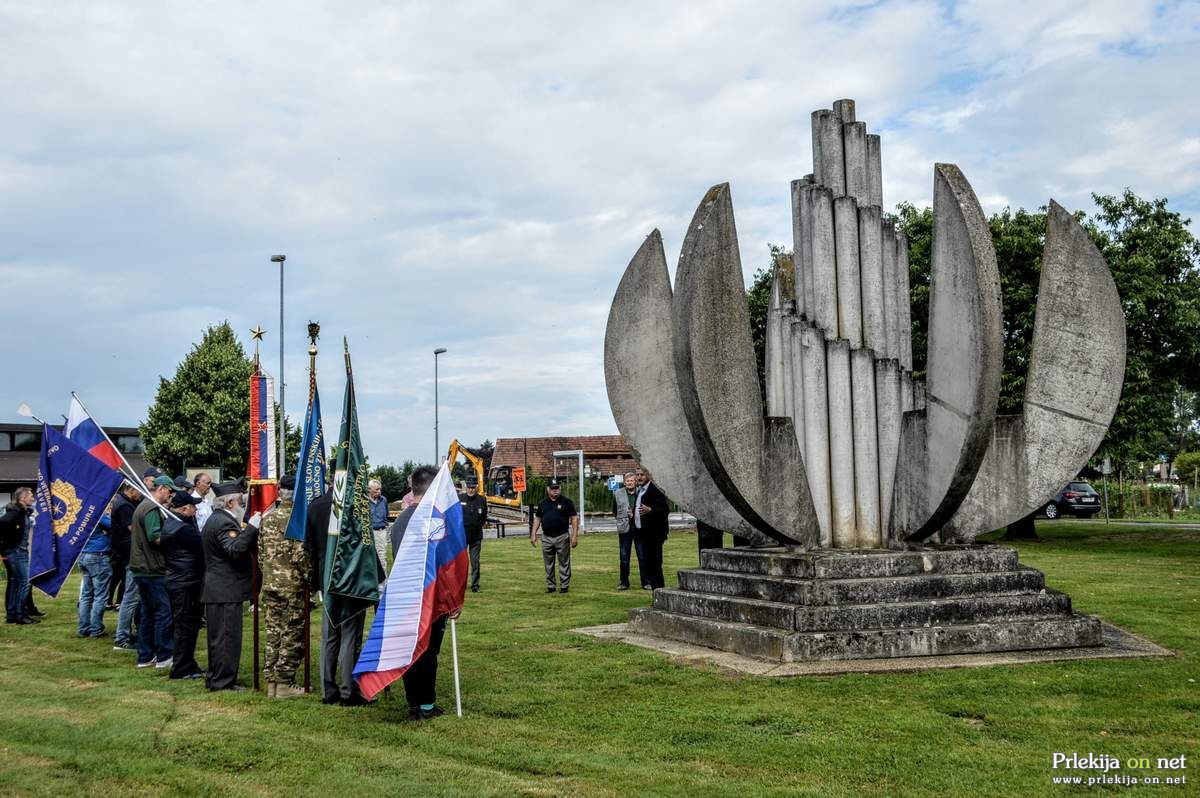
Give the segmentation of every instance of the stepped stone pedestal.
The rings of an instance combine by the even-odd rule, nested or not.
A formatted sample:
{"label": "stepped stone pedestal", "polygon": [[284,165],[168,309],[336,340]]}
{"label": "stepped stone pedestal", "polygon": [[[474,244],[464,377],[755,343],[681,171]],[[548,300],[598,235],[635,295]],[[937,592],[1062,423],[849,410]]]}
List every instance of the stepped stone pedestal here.
{"label": "stepped stone pedestal", "polygon": [[630,631],[779,662],[864,659],[1102,646],[1101,621],[1072,611],[1070,596],[1047,588],[1042,572],[1019,565],[1016,549],[995,545],[937,545],[919,551],[857,550],[794,551],[787,548],[713,549],[702,551],[700,568],[679,571],[679,588],[655,590],[652,607],[632,610]]}

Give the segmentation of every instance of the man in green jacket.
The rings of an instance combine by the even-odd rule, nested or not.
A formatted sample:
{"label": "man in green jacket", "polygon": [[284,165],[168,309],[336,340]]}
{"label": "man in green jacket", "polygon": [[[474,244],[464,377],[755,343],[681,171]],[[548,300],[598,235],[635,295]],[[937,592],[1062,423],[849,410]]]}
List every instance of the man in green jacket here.
{"label": "man in green jacket", "polygon": [[173,639],[172,616],[166,585],[166,558],[160,543],[164,520],[163,509],[176,489],[170,477],[163,475],[154,479],[151,495],[155,501],[142,501],[135,510],[131,527],[130,569],[140,600],[136,667],[145,668],[153,666],[160,669],[170,668],[172,664]]}

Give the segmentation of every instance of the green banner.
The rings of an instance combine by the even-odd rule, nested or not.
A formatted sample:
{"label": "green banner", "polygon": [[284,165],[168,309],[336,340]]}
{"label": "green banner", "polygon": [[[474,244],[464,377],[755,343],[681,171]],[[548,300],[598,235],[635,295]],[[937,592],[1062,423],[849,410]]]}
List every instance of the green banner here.
{"label": "green banner", "polygon": [[377,602],[380,597],[380,583],[385,577],[375,548],[369,513],[368,492],[369,469],[361,446],[350,357],[347,348],[346,355],[347,380],[334,474],[333,502],[327,545],[324,580],[324,605],[332,623],[340,624]]}

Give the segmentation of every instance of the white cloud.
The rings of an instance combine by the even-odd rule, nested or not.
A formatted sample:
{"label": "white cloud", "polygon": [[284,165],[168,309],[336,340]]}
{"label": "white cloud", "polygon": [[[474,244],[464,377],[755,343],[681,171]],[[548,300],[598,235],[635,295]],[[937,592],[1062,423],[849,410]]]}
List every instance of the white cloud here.
{"label": "white cloud", "polygon": [[1199,16],[1192,4],[966,3],[950,10],[931,2],[596,5],[533,3],[299,5],[279,3],[166,7],[147,3],[0,3],[0,94],[6,102],[0,135],[0,278],[15,302],[0,325],[4,341],[33,355],[24,383],[3,389],[2,418],[24,399],[52,414],[74,387],[109,424],[142,419],[160,374],[169,374],[207,325],[228,318],[240,331],[262,322],[275,368],[278,285],[270,254],[287,252],[289,406],[296,415],[305,380],[305,322],[322,322],[321,370],[327,429],[335,428],[342,390],[340,336],[351,339],[367,451],[375,462],[432,456],[432,347],[451,349],[441,360],[441,439],[612,431],[600,360],[608,304],[622,270],[650,228],[659,227],[673,262],[694,207],[710,184],[731,181],[747,276],[766,263],[766,243],[791,244],[788,182],[810,171],[809,112],[849,95],[872,130],[884,134],[885,201],[929,202],[933,161],[959,162],[987,206],[1043,204],[1051,194],[1071,207],[1090,207],[1090,191],[1198,197],[1198,94],[1192,79]]}

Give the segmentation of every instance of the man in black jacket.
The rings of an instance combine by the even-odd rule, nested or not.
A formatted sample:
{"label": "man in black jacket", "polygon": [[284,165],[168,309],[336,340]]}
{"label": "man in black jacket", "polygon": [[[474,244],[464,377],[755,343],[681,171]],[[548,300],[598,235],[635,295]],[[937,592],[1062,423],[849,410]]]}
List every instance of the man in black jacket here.
{"label": "man in black jacket", "polygon": [[[328,612],[322,612],[320,671],[323,704],[340,704],[346,706],[359,706],[367,703],[359,691],[352,674],[362,645],[365,611],[339,625],[331,623]],[[328,490],[309,505],[306,526],[305,546],[309,553],[313,568],[311,585],[314,589],[323,590],[326,547],[333,499],[332,490]],[[322,604],[326,605],[330,598],[322,594]]]}
{"label": "man in black jacket", "polygon": [[0,519],[0,553],[3,557],[7,576],[5,600],[7,623],[25,625],[39,622],[29,616],[28,607],[30,589],[29,578],[29,538],[34,499],[33,490],[22,486],[15,491],[11,502],[6,506]]}
{"label": "man in black jacket", "polygon": [[208,671],[205,684],[210,691],[224,690],[245,691],[243,687],[236,684],[242,644],[243,603],[251,598],[253,575],[253,558],[261,515],[255,512],[244,529],[241,522],[245,510],[240,483],[227,483],[213,487],[215,508],[201,533],[205,563],[205,575],[201,601],[205,604],[208,636]]}
{"label": "man in black jacket", "polygon": [[649,584],[651,589],[661,588],[665,586],[663,571],[663,546],[669,534],[669,503],[667,498],[657,486],[652,483],[650,474],[644,469],[639,467],[636,471],[639,486],[635,502],[634,518],[630,528],[636,540],[640,540],[643,550],[643,561],[646,571],[643,577]]}
{"label": "man in black jacket", "polygon": [[477,479],[468,479],[466,483],[466,493],[459,496],[461,505],[470,565],[470,588],[472,592],[480,592],[480,557],[484,526],[488,519],[488,507],[486,498],[479,494]]}
{"label": "man in black jacket", "polygon": [[203,546],[200,531],[196,524],[197,505],[203,500],[193,496],[186,490],[176,491],[170,502],[170,507],[178,518],[167,518],[160,538],[167,564],[166,584],[172,612],[173,630],[173,661],[169,679],[200,679],[204,674],[195,659],[195,648],[202,618],[203,607],[200,601],[205,568]]}

